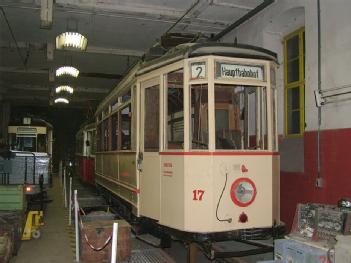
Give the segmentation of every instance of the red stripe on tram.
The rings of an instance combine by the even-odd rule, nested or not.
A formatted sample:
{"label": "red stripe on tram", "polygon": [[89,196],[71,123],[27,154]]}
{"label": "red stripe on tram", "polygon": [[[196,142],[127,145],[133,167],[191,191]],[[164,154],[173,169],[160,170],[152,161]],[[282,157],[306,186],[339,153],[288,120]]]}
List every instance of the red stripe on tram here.
{"label": "red stripe on tram", "polygon": [[159,152],[160,155],[180,155],[185,156],[183,155],[192,156],[275,156],[279,155],[279,152],[247,152],[241,151],[239,152]]}

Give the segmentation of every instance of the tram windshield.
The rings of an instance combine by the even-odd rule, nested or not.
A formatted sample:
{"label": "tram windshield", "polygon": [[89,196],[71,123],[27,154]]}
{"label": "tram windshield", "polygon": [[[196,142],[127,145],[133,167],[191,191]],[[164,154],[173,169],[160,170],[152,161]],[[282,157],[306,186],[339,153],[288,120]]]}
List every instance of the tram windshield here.
{"label": "tram windshield", "polygon": [[32,137],[22,136],[21,137],[17,137],[15,148],[15,150],[22,151],[26,151],[35,152],[37,151],[36,146],[36,137]]}
{"label": "tram windshield", "polygon": [[[246,86],[222,84],[214,84],[214,91],[215,121],[215,148],[219,150],[268,150],[267,135],[267,96],[265,87]],[[209,149],[208,91],[208,84],[196,84],[190,86],[191,120],[191,149]]]}
{"label": "tram windshield", "polygon": [[246,86],[231,85],[215,84],[215,139],[216,149],[224,149],[265,150],[267,149],[267,123],[266,100],[266,89],[262,87]]}

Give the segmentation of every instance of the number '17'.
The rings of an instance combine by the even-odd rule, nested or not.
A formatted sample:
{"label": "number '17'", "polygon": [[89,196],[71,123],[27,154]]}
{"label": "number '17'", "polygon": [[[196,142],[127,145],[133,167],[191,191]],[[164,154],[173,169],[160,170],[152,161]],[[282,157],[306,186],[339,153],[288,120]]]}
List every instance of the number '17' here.
{"label": "number '17'", "polygon": [[203,190],[193,190],[193,200],[196,201],[202,201],[203,196],[205,191]]}

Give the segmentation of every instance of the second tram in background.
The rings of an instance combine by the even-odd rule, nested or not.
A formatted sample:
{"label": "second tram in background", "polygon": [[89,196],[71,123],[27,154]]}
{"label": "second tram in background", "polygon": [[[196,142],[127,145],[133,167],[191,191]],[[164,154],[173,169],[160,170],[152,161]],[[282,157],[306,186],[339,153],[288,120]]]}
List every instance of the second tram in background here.
{"label": "second tram in background", "polygon": [[[53,144],[53,126],[43,119],[31,117],[25,117],[20,120],[12,121],[8,127],[8,143],[10,147],[10,151],[6,154],[4,162],[4,170],[1,174],[1,184],[10,185],[17,184],[25,186],[26,194],[31,195],[38,194],[39,192],[47,189],[51,183],[52,178],[51,177],[52,170],[51,163]],[[39,189],[42,183],[43,189]]]}
{"label": "second tram in background", "polygon": [[96,134],[95,123],[91,123],[83,126],[81,128],[76,135],[76,161],[75,159],[76,165],[76,173],[83,182],[93,185],[95,184],[95,158],[96,140],[95,142]]}

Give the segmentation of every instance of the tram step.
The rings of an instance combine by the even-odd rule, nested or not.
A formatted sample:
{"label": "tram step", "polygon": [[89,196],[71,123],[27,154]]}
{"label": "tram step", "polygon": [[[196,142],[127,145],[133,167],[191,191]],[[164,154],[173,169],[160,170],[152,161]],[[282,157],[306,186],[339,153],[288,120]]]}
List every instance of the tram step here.
{"label": "tram step", "polygon": [[156,247],[160,247],[161,245],[161,239],[158,238],[150,234],[140,234],[142,235],[138,235],[135,237],[151,245]]}

